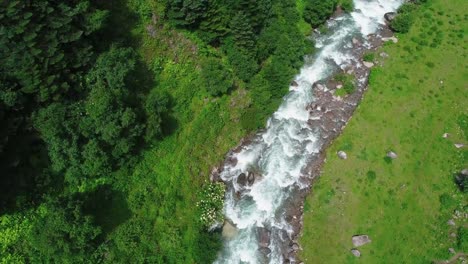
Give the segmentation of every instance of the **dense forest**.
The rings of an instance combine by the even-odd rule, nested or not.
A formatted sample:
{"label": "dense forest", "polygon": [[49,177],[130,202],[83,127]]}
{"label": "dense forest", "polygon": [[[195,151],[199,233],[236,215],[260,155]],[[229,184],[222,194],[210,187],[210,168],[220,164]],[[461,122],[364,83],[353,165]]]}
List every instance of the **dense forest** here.
{"label": "dense forest", "polygon": [[[311,53],[313,45],[307,38],[312,28],[320,25],[332,14],[339,3],[335,1],[294,0],[128,0],[15,1],[7,0],[0,3],[0,158],[0,259],[2,263],[207,263],[213,260],[220,245],[220,232],[208,232],[208,227],[220,217],[223,187],[206,183],[208,170],[223,158],[217,155],[232,147],[239,138],[263,126],[267,117],[276,109],[293,76],[301,65],[304,54]],[[227,141],[215,152],[213,143],[221,140]],[[216,210],[215,217],[201,217],[211,210]],[[341,4],[346,11],[352,8],[349,1]],[[219,199],[205,202],[215,193]],[[230,126],[236,126],[235,135],[229,132]]]}

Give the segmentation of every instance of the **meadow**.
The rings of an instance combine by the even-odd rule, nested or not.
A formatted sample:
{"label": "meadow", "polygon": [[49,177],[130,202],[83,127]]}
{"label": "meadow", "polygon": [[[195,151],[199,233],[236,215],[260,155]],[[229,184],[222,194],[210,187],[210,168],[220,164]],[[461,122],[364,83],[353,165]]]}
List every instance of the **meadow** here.
{"label": "meadow", "polygon": [[[371,59],[384,65],[375,67],[371,72],[369,89],[343,133],[327,151],[327,159],[320,177],[314,185],[305,205],[303,237],[299,240],[302,247],[301,259],[307,263],[429,263],[435,260],[449,259],[453,254],[449,253],[449,247],[458,252],[467,252],[467,219],[453,217],[454,212],[467,213],[467,195],[459,190],[454,182],[454,176],[468,165],[468,152],[466,147],[456,148],[453,144],[460,143],[466,144],[468,139],[467,86],[468,82],[466,33],[468,26],[467,3],[459,0],[453,1],[432,0],[421,6],[414,14],[415,23],[407,34],[397,34],[398,43],[386,43]],[[353,247],[351,237],[357,234],[367,234],[372,239],[371,243],[358,248],[362,254],[360,258],[353,256],[350,251]],[[338,159],[336,152],[343,149],[349,155],[347,160]],[[393,151],[399,156],[393,160],[385,157],[388,151]],[[455,219],[456,227],[447,223],[451,219]],[[388,59],[379,55],[383,52],[388,53]],[[448,139],[442,136],[448,132]]]}

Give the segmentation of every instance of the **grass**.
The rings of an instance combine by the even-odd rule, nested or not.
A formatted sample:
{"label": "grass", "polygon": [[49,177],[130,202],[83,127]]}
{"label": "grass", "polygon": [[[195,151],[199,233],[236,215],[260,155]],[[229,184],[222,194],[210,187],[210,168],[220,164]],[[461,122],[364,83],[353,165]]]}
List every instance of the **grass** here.
{"label": "grass", "polygon": [[[308,263],[429,263],[434,259],[450,259],[449,247],[461,251],[456,238],[450,237],[450,233],[457,233],[457,229],[446,224],[454,210],[466,211],[467,197],[457,189],[453,181],[454,173],[467,166],[467,149],[455,149],[453,144],[461,142],[466,144],[467,130],[460,125],[466,122],[466,86],[468,82],[466,40],[464,33],[467,29],[466,2],[460,0],[452,1],[433,0],[416,12],[415,23],[409,33],[400,36],[397,44],[390,43],[381,49],[389,54],[382,67],[373,69],[370,80],[370,88],[344,132],[327,151],[328,157],[319,180],[314,185],[305,205],[301,258]],[[361,258],[354,257],[350,252],[352,246],[351,237],[356,234],[368,234],[373,242],[359,248],[362,254]],[[348,160],[339,160],[335,153],[346,146]],[[393,150],[398,154],[398,158],[389,162],[384,159],[388,150]],[[451,133],[448,139],[442,138],[442,133]],[[459,227],[468,223],[457,221]]]}

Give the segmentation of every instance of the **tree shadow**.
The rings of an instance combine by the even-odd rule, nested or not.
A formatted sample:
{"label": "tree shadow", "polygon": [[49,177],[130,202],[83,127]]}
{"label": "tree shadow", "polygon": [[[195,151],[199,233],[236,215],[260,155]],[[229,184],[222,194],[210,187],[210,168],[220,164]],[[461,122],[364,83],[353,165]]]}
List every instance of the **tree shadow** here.
{"label": "tree shadow", "polygon": [[93,192],[84,194],[84,201],[83,212],[93,216],[95,223],[101,227],[103,232],[102,236],[105,236],[113,231],[117,227],[129,219],[132,214],[127,203],[125,194],[122,192],[114,189],[109,185],[104,185],[99,187]]}

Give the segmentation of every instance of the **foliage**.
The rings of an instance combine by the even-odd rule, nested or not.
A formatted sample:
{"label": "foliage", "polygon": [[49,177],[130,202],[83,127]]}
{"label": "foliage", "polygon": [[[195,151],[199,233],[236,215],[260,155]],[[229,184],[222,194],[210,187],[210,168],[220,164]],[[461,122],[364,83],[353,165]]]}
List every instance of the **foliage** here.
{"label": "foliage", "polygon": [[204,62],[201,75],[203,79],[206,86],[208,92],[213,96],[219,96],[225,94],[232,88],[233,84],[232,77],[230,73],[220,60],[213,58],[209,58]]}
{"label": "foliage", "polygon": [[304,18],[306,22],[310,23],[313,27],[317,27],[321,24],[325,22],[334,12],[337,5],[337,0],[324,0],[326,1],[318,0],[308,0],[308,1],[305,7],[304,14]]}
{"label": "foliage", "polygon": [[354,9],[354,4],[352,0],[340,0],[339,4],[344,11],[347,12],[352,12]]}
{"label": "foliage", "polygon": [[398,13],[394,20],[391,21],[390,27],[395,31],[401,33],[407,33],[410,29],[413,23],[413,13],[416,9],[416,5],[412,3],[405,3],[398,9]]}
{"label": "foliage", "polygon": [[335,80],[341,82],[343,86],[342,88],[345,92],[346,94],[350,94],[354,92],[355,88],[355,83],[354,76],[350,74],[340,73],[334,77]]}
{"label": "foliage", "polygon": [[207,183],[202,189],[200,193],[200,197],[197,206],[200,211],[200,220],[205,227],[208,228],[214,225],[223,221],[223,203],[224,197],[225,187],[223,183]]}
{"label": "foliage", "polygon": [[375,59],[375,53],[371,52],[370,53],[366,53],[363,57],[363,60],[367,62],[373,62]]}

